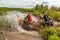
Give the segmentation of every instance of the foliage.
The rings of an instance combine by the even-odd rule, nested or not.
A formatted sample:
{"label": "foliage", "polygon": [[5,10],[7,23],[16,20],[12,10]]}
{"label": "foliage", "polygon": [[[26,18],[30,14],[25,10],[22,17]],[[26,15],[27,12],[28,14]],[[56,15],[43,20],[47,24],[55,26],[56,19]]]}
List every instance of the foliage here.
{"label": "foliage", "polygon": [[58,8],[54,6],[51,6],[50,9],[56,11],[57,11]]}
{"label": "foliage", "polygon": [[0,17],[0,28],[7,28],[11,26],[11,24],[10,21],[9,23],[7,19],[1,16]]}
{"label": "foliage", "polygon": [[52,28],[48,28],[46,29],[50,36],[51,35],[56,34],[57,36],[57,32],[55,28],[51,27]]}
{"label": "foliage", "polygon": [[50,35],[48,38],[48,40],[60,40],[58,36],[56,35]]}
{"label": "foliage", "polygon": [[43,6],[43,4],[39,5],[38,4],[35,6],[35,10],[38,10],[42,13],[46,12],[48,10],[48,6],[47,5]]}
{"label": "foliage", "polygon": [[50,19],[54,20],[58,20],[56,21],[60,20],[60,13],[57,12],[52,10],[48,10],[46,13],[49,15]]}
{"label": "foliage", "polygon": [[[41,35],[44,39],[44,40],[48,40],[49,39],[50,40],[50,37],[54,36],[56,36],[57,37],[58,39],[59,35],[58,38],[57,36],[58,34],[58,32],[55,28],[51,27],[49,28],[42,29],[39,31],[39,35],[40,33]],[[53,39],[52,37],[51,40]],[[54,37],[54,38],[55,38],[56,37]]]}
{"label": "foliage", "polygon": [[57,35],[60,37],[60,28],[56,28],[56,29],[58,33]]}

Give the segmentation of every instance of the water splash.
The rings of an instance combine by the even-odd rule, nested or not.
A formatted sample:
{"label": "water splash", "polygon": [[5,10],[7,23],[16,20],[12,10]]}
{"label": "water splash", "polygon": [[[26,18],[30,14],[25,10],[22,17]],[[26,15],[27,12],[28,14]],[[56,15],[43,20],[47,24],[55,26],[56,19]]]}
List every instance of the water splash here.
{"label": "water splash", "polygon": [[[21,27],[19,25],[17,21],[18,18],[23,19],[29,14],[25,14],[17,11],[11,11],[7,12],[7,15],[5,16],[9,21],[10,23],[11,21],[11,26],[16,28],[20,33],[26,33],[29,32],[25,30]],[[38,17],[37,19],[36,17],[32,15],[32,20],[36,22],[38,21]],[[32,34],[31,31],[30,33]]]}

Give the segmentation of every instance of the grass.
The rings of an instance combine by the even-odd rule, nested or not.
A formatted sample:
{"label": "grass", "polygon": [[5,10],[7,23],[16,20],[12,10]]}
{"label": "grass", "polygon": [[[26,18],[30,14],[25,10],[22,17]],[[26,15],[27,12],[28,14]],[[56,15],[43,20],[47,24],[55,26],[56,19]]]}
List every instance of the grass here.
{"label": "grass", "polygon": [[11,24],[12,23],[8,22],[8,20],[2,16],[0,16],[0,29],[6,29],[10,28]]}
{"label": "grass", "polygon": [[[10,8],[4,7],[0,7],[0,15],[6,14],[7,11],[18,11],[24,13],[36,15],[41,17],[43,14],[42,14],[41,10],[36,10],[32,8],[33,9],[21,8]],[[47,10],[46,12],[49,16],[49,18],[53,20],[58,20],[56,21],[60,20],[60,12],[52,10]]]}

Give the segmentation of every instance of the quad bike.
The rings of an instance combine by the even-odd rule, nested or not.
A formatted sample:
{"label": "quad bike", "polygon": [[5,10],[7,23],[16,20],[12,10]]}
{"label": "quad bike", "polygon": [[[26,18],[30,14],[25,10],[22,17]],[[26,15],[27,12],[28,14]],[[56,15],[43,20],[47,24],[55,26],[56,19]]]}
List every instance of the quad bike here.
{"label": "quad bike", "polygon": [[20,20],[19,22],[19,26],[20,26],[24,29],[30,31],[34,31],[32,30],[36,31],[38,28],[34,27],[38,25],[34,22],[34,21],[30,23],[26,20]]}
{"label": "quad bike", "polygon": [[50,21],[46,23],[45,21],[41,22],[40,25],[46,27],[46,26],[50,27],[48,26],[53,26],[53,21],[52,20],[48,20]]}
{"label": "quad bike", "polygon": [[33,21],[32,23],[28,23],[27,21],[24,21],[22,25],[23,28],[29,31],[38,31],[38,26],[39,28],[38,24]]}

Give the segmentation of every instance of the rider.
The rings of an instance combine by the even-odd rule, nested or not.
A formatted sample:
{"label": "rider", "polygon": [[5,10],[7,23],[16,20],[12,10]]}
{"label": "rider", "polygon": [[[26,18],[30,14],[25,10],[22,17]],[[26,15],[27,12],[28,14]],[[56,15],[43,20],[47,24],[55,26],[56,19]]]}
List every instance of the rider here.
{"label": "rider", "polygon": [[32,18],[31,14],[29,14],[24,18],[28,21],[26,22],[30,24],[31,22],[32,24]]}
{"label": "rider", "polygon": [[48,14],[44,14],[44,16],[43,17],[46,24],[49,25],[49,21]]}

